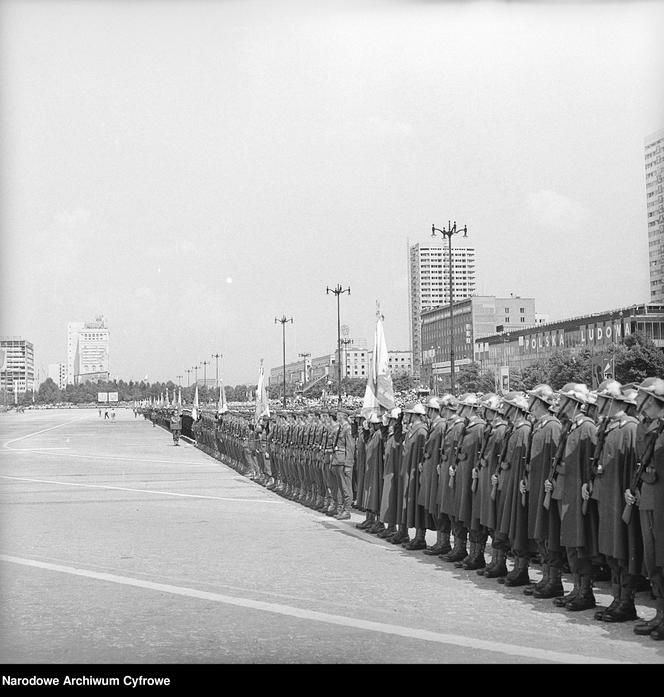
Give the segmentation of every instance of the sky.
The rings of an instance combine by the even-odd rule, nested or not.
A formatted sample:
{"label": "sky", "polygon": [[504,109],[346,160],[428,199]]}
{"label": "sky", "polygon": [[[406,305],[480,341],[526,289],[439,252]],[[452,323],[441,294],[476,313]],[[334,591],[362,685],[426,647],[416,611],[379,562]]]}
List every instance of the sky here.
{"label": "sky", "polygon": [[0,0],[0,334],[21,336],[33,342],[37,368],[66,360],[66,323],[104,315],[111,330],[110,376],[124,379],[175,380],[196,364],[220,354],[224,384],[256,383],[261,358],[267,370],[282,362],[282,327],[274,318],[293,317],[285,329],[287,362],[306,351],[316,357],[335,350],[337,335],[337,301],[325,287],[351,287],[340,299],[341,323],[371,344],[379,300],[389,349],[408,349],[407,243],[431,241],[430,226],[468,225],[468,240],[452,239],[477,249],[477,294],[536,297],[536,310],[557,319],[649,301],[644,140],[664,125],[664,2],[439,2],[420,0],[218,0],[72,1]]}

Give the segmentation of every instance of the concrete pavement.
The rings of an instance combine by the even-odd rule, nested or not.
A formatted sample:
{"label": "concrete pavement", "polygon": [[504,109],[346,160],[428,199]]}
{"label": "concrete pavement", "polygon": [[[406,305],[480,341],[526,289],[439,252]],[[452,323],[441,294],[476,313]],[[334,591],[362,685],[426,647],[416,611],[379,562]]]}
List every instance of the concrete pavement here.
{"label": "concrete pavement", "polygon": [[[511,589],[417,552],[408,552],[353,528],[361,518],[356,512],[351,521],[336,521],[274,494],[184,442],[176,448],[167,432],[121,408],[114,423],[100,419],[97,410],[34,410],[0,416],[0,569],[2,585],[0,651],[6,663],[403,663],[664,662],[664,645],[632,634],[633,623],[610,625],[592,620],[593,611],[570,613],[523,595],[520,588]],[[640,617],[651,618],[655,610],[646,592],[636,596]],[[608,604],[607,585],[599,585],[598,602]]]}

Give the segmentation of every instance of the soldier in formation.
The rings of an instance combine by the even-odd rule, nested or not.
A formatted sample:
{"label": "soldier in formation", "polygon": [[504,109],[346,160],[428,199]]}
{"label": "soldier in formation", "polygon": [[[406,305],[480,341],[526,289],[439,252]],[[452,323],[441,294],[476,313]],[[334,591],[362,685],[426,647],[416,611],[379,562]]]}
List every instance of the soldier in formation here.
{"label": "soldier in formation", "polygon": [[[634,633],[663,641],[664,637],[664,379],[649,378],[631,386],[608,379],[592,392],[583,384],[569,383],[556,391],[544,383],[525,393],[447,395],[367,417],[342,408],[280,411],[255,423],[252,414],[205,414],[192,425],[192,434],[203,449],[274,492],[340,521],[351,519],[351,504],[367,515],[356,527],[412,552],[418,551],[511,587],[522,587],[524,594],[570,612],[592,611],[593,620],[611,623],[636,621]],[[634,596],[646,574],[657,609],[653,619],[638,621]],[[610,568],[611,604],[598,608],[594,589],[598,565]],[[542,577],[536,584],[529,576],[534,557],[541,562]],[[565,595],[562,578],[567,563],[574,582]],[[148,411],[152,423],[162,423],[158,409]],[[434,544],[426,545],[426,532],[436,536]]]}

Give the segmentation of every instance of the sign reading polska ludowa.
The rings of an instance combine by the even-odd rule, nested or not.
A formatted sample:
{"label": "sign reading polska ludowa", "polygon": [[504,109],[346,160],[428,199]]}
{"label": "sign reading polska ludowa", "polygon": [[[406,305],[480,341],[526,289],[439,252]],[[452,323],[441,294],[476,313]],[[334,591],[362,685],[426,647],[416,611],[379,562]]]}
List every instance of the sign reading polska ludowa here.
{"label": "sign reading polska ludowa", "polygon": [[543,351],[560,348],[581,348],[585,346],[600,346],[620,342],[627,336],[631,335],[630,321],[613,321],[607,320],[594,323],[582,324],[572,328],[559,328],[547,331],[535,331],[531,334],[527,334],[519,338],[519,345],[525,353]]}

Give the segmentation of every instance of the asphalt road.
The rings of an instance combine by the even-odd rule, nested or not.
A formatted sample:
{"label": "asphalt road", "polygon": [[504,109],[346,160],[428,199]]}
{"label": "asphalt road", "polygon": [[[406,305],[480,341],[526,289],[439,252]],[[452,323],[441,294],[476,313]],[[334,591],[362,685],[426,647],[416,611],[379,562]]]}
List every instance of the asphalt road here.
{"label": "asphalt road", "polygon": [[[408,552],[355,529],[362,516],[354,512],[352,521],[335,521],[269,492],[184,442],[174,448],[169,433],[122,409],[114,422],[101,420],[96,410],[39,410],[0,415],[0,624],[0,654],[4,663],[150,663],[584,663],[664,663],[664,643],[633,635],[632,623],[612,625],[592,620],[593,610],[574,614],[524,596],[520,588],[511,589],[418,552]],[[636,595],[639,615],[647,620],[656,613],[648,592]],[[597,585],[598,603],[609,604],[608,585]]]}

